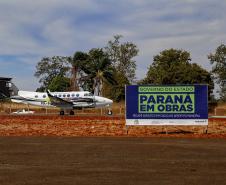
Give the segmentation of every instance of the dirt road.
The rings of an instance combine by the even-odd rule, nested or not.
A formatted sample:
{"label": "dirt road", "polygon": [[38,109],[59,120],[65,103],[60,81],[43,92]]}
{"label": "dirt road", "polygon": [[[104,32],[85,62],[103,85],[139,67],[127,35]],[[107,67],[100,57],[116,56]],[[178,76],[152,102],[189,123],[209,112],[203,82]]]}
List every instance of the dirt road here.
{"label": "dirt road", "polygon": [[82,138],[76,137],[72,138],[60,137],[0,137],[0,184],[4,185],[19,184],[17,185],[30,184],[50,185],[61,184],[77,184],[81,185],[85,184],[100,185],[110,184],[125,185],[140,184],[144,185],[149,184],[181,184],[200,184],[225,184],[226,180],[226,139],[199,139],[167,138],[121,138],[99,137]]}

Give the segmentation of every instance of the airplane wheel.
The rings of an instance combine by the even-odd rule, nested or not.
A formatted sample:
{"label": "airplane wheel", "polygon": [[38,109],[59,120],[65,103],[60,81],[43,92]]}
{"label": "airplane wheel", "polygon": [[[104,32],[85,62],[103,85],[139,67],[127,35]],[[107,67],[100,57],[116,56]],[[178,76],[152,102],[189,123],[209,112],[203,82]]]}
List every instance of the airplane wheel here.
{"label": "airplane wheel", "polygon": [[109,110],[107,114],[110,115],[114,114],[113,113],[112,110]]}
{"label": "airplane wheel", "polygon": [[60,111],[60,115],[64,115],[64,111]]}
{"label": "airplane wheel", "polygon": [[71,110],[70,113],[70,115],[74,115],[74,111]]}

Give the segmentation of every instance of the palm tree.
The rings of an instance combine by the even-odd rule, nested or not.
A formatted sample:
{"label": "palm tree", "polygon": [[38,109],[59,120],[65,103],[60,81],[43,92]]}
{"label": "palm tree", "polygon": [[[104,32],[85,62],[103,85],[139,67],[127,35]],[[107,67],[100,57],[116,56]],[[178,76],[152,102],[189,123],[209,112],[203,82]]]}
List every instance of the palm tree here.
{"label": "palm tree", "polygon": [[98,96],[99,95],[102,95],[103,85],[104,81],[105,83],[116,84],[116,82],[113,77],[114,72],[114,68],[112,67],[110,59],[107,56],[103,51],[102,49],[94,48],[96,49],[91,49],[89,52],[88,75],[93,82],[93,92],[96,92]]}

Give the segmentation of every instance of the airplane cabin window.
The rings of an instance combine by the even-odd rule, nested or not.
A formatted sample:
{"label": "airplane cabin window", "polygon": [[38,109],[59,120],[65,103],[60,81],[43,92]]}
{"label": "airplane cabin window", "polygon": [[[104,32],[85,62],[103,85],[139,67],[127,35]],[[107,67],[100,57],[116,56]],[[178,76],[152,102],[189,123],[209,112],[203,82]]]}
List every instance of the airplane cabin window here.
{"label": "airplane cabin window", "polygon": [[79,94],[76,94],[76,97],[79,97]]}
{"label": "airplane cabin window", "polygon": [[35,98],[38,98],[38,95],[35,95]]}
{"label": "airplane cabin window", "polygon": [[67,97],[70,97],[70,94],[67,94]]}
{"label": "airplane cabin window", "polygon": [[65,93],[64,95],[63,93],[63,97],[66,97]]}
{"label": "airplane cabin window", "polygon": [[93,96],[93,94],[91,93],[85,93],[84,96]]}
{"label": "airplane cabin window", "polygon": [[76,96],[74,95],[76,94],[72,94],[72,97]]}
{"label": "airplane cabin window", "polygon": [[61,94],[59,94],[58,97],[61,97]]}
{"label": "airplane cabin window", "polygon": [[46,98],[46,95],[43,95],[43,98]]}

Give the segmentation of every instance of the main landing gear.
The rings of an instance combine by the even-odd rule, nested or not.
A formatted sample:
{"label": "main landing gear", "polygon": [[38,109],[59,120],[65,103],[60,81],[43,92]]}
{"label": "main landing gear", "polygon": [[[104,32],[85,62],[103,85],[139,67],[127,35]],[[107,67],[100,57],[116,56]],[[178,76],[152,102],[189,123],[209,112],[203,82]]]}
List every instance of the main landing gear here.
{"label": "main landing gear", "polygon": [[64,110],[60,111],[60,115],[64,115],[64,111],[62,111]]}
{"label": "main landing gear", "polygon": [[[74,115],[75,114],[73,110],[72,109],[69,113],[69,115]],[[60,112],[60,115],[65,115],[65,113],[62,109]]]}
{"label": "main landing gear", "polygon": [[74,115],[75,114],[73,110],[71,110],[69,114],[72,115]]}

